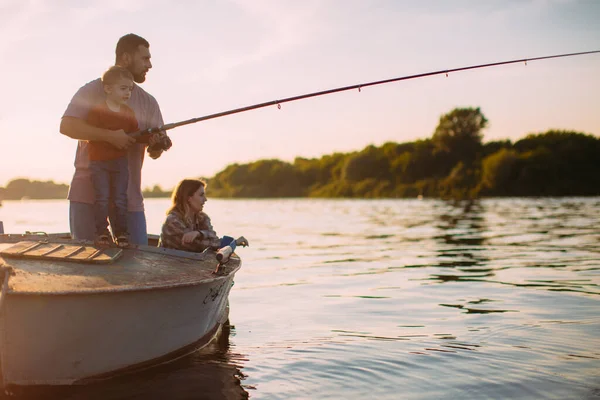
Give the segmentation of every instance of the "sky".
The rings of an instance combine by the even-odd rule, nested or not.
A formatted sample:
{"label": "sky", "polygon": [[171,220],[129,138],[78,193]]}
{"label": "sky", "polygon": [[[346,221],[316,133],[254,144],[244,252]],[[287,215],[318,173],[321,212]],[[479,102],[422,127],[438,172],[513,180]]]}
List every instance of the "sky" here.
{"label": "sky", "polygon": [[[131,31],[149,40],[153,66],[142,86],[158,100],[166,124],[263,102],[348,85],[485,63],[600,49],[600,0],[416,0],[211,0],[0,0],[0,130],[3,144],[0,156],[0,187],[19,177],[69,183],[74,170],[75,141],[59,133],[60,118],[77,88],[101,75],[114,61],[114,49],[118,38]],[[490,123],[484,132],[484,142],[505,139],[518,140],[528,134],[563,128],[600,136],[600,53],[453,73],[371,87],[293,102],[202,122],[169,131],[174,146],[158,160],[145,159],[142,186],[171,188],[184,177],[210,177],[230,164],[273,158],[292,162],[296,157],[315,158],[336,152],[348,152],[391,141],[404,142],[431,137],[441,116],[456,107],[479,107]]]}

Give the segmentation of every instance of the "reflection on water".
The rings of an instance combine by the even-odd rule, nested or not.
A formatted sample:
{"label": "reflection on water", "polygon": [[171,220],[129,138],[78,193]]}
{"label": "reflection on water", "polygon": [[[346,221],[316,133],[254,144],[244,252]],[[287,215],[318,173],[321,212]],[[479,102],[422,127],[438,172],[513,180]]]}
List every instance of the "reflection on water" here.
{"label": "reflection on water", "polygon": [[[451,272],[431,275],[431,280],[444,282],[455,281],[471,281],[494,277],[493,268],[486,266],[488,259],[485,255],[485,249],[483,245],[485,241],[483,234],[486,229],[485,220],[483,216],[484,206],[480,201],[466,200],[445,203],[445,208],[439,215],[439,221],[436,227],[443,233],[433,238],[439,242],[437,265],[441,268],[454,268]],[[462,305],[452,306],[464,309],[468,312],[484,312],[471,308],[466,308]]]}
{"label": "reflection on water", "polygon": [[[230,294],[231,320],[236,327],[227,338],[228,344],[154,370],[89,387],[63,390],[60,395],[69,398],[164,398],[240,398],[283,399],[342,398],[413,399],[600,398],[600,198],[510,198],[460,202],[429,200],[210,200],[206,208],[219,234],[244,235],[253,245],[240,251],[244,263]],[[67,203],[61,202],[6,202],[0,211],[7,232],[31,230],[66,231]],[[157,233],[169,200],[153,198],[146,203],[149,231]]]}

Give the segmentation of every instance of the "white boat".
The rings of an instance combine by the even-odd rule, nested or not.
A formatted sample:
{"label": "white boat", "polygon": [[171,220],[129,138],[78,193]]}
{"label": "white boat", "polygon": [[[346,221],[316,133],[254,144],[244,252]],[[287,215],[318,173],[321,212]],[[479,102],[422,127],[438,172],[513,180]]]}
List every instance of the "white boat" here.
{"label": "white boat", "polygon": [[[2,276],[0,298],[0,363],[4,385],[65,385],[92,382],[174,360],[197,350],[210,342],[218,333],[228,317],[228,297],[235,274],[241,266],[241,259],[234,253],[228,262],[215,271],[217,264],[215,252],[194,253],[148,246],[133,246],[127,249],[111,248],[96,248],[93,243],[71,240],[68,234],[36,234],[16,235],[0,234],[0,268]],[[149,241],[156,243],[158,237],[152,236]]]}

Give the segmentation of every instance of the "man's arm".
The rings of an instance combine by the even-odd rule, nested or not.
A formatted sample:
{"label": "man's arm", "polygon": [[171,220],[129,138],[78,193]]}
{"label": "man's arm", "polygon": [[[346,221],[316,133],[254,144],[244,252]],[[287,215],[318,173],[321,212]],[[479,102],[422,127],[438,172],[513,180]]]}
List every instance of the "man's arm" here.
{"label": "man's arm", "polygon": [[85,140],[104,141],[111,144],[119,149],[126,149],[130,144],[135,143],[135,139],[128,135],[123,130],[113,131],[95,127],[87,123],[86,121],[79,118],[66,116],[62,118],[60,126],[60,132],[68,137],[79,140]]}
{"label": "man's arm", "polygon": [[100,103],[104,97],[104,92],[100,78],[86,84],[79,89],[73,97],[62,117],[59,130],[63,134],[71,138],[78,140],[84,140],[103,141],[111,144],[119,149],[125,149],[136,140],[127,135],[123,130],[114,131],[98,128],[86,122],[93,110],[94,105]]}

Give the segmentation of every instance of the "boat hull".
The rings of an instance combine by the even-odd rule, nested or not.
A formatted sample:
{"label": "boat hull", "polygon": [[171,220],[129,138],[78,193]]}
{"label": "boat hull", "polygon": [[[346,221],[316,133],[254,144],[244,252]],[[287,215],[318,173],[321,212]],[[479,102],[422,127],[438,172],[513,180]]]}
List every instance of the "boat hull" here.
{"label": "boat hull", "polygon": [[193,285],[143,290],[96,293],[56,294],[6,294],[3,303],[0,338],[2,351],[1,358],[4,385],[62,385],[86,382],[145,367],[173,359],[208,343],[227,319],[227,299],[234,278],[232,274],[218,279]]}
{"label": "boat hull", "polygon": [[72,240],[65,234],[28,234],[22,235],[0,234],[0,270],[3,282],[0,292],[0,364],[4,386],[63,385],[89,382],[145,368],[181,357],[207,344],[218,332],[228,318],[228,297],[235,274],[242,265],[236,254],[216,271],[216,253],[211,250],[195,253],[149,246],[131,246],[127,249],[99,248],[89,242]]}

